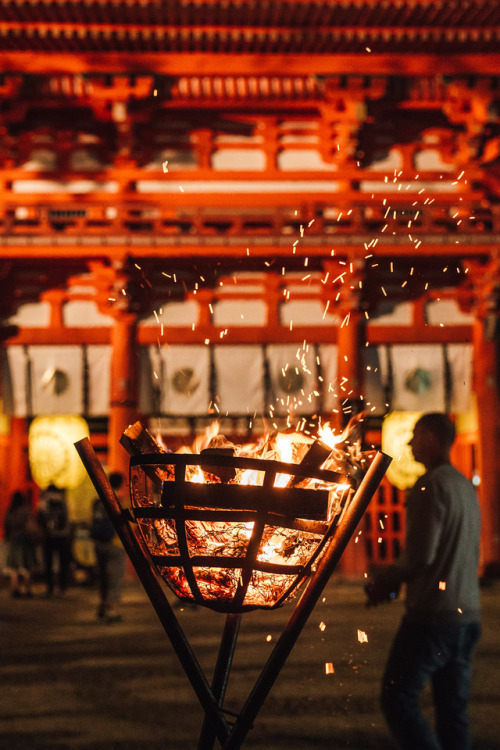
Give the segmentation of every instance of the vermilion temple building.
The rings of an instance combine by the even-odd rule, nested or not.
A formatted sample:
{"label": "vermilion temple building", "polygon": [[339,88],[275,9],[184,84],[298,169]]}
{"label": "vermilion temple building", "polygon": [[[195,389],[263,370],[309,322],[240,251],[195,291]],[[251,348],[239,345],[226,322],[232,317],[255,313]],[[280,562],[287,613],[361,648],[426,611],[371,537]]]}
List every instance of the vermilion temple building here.
{"label": "vermilion temple building", "polygon": [[[126,472],[128,457],[118,441],[125,427],[139,418],[171,445],[189,441],[216,417],[223,432],[242,442],[255,439],[266,430],[331,420],[339,427],[362,410],[365,442],[380,446],[388,415],[444,410],[453,416],[459,431],[453,460],[477,485],[483,513],[482,567],[499,563],[499,473],[498,344],[500,205],[500,7],[496,1],[379,0],[195,0],[98,0],[0,0],[0,246],[1,310],[0,517],[14,489],[31,489],[37,497],[36,449],[41,449],[46,476],[71,462],[60,419],[40,423],[40,417],[82,417],[104,464]],[[344,557],[344,572],[360,574],[369,563],[392,560],[402,539],[405,480],[387,478],[371,505],[357,543]],[[77,521],[84,519],[83,489],[72,488],[72,511]]]}

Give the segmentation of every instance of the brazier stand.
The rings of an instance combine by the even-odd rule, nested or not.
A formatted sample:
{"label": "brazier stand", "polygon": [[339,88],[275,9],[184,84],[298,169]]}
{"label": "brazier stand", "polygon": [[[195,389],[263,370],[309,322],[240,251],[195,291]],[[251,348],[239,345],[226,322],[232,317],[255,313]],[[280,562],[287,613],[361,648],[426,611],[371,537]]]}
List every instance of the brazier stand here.
{"label": "brazier stand", "polygon": [[75,443],[76,449],[125,549],[204,711],[205,717],[197,750],[212,750],[217,739],[223,750],[239,750],[287,659],[382,479],[392,459],[381,452],[376,453],[358,488],[328,541],[321,557],[276,644],[239,714],[233,723],[229,722],[222,707],[234,655],[241,617],[240,613],[227,613],[212,682],[210,686],[165,594],[165,585],[161,582],[140,533],[134,530],[134,520],[128,510],[122,509],[88,437]]}

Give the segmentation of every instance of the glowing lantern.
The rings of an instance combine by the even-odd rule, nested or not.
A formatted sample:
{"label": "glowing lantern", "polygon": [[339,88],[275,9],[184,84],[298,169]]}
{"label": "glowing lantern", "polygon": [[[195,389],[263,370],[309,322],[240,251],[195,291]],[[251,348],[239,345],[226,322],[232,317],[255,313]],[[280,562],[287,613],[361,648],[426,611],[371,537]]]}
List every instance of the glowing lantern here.
{"label": "glowing lantern", "polygon": [[412,437],[415,424],[423,412],[392,412],[383,420],[381,441],[382,445],[382,451],[392,456],[393,460],[387,471],[387,477],[392,484],[402,490],[413,486],[418,478],[425,472],[425,467],[414,459],[411,449],[408,443]]}
{"label": "glowing lantern", "polygon": [[33,420],[29,429],[29,460],[31,472],[34,480],[39,487],[43,489],[52,484],[59,488],[72,489],[80,485],[86,476],[86,472],[74,447],[74,442],[89,436],[89,429],[85,420],[81,417],[70,415],[51,415],[38,417]]}

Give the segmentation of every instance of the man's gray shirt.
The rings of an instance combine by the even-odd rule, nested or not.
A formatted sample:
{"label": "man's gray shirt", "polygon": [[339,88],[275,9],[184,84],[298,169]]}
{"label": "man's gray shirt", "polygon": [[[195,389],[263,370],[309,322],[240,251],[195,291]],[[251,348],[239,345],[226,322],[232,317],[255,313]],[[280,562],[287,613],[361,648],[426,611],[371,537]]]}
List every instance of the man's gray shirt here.
{"label": "man's gray shirt", "polygon": [[388,577],[396,583],[406,582],[406,618],[414,621],[431,622],[457,622],[468,623],[480,620],[480,598],[478,574],[480,531],[481,524],[479,503],[473,486],[452,464],[441,464],[425,473],[417,482],[410,492],[407,501],[406,524],[406,547],[399,559],[388,570]]}

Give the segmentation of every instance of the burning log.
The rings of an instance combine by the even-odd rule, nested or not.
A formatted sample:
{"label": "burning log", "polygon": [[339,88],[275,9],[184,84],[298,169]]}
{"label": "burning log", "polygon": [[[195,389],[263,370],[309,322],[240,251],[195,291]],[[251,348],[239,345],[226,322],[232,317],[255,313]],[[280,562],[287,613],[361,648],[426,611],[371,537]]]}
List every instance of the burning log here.
{"label": "burning log", "polygon": [[[217,435],[212,437],[207,448],[201,450],[200,455],[219,456],[223,456],[230,457],[235,455],[235,446],[222,435]],[[201,463],[201,468],[214,476],[218,476],[222,482],[228,482],[234,479],[236,475],[235,469],[229,466],[223,468],[219,467],[217,471],[214,471],[213,467],[210,473]]]}
{"label": "burning log", "polygon": [[141,422],[137,422],[128,426],[121,437],[120,442],[130,455],[161,453],[167,453],[158,443],[146,427]]}
{"label": "burning log", "polygon": [[[335,436],[327,424],[322,430],[323,440],[321,437],[313,441],[309,446],[300,461],[300,466],[315,468],[325,468],[336,471],[350,477],[357,485],[361,481],[364,471],[364,465],[369,457],[360,454],[360,445],[359,426],[363,418],[363,414],[361,413],[351,419],[341,435]],[[289,481],[289,486],[296,486],[301,480],[296,477]]]}
{"label": "burning log", "polygon": [[[120,443],[127,451],[132,456],[146,454],[158,454],[163,455],[167,453],[158,443],[146,427],[140,422],[136,422],[126,428],[120,439]],[[168,469],[162,470],[157,467],[146,467],[145,470],[153,481],[157,484],[161,486],[161,482],[169,478]]]}
{"label": "burning log", "polygon": [[[319,439],[313,442],[301,460],[299,465],[303,467],[320,468],[325,463],[332,453],[332,448],[323,443]],[[301,482],[301,477],[296,476],[289,480],[288,486],[292,487],[295,486]]]}

